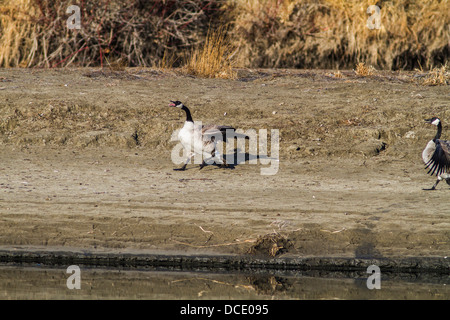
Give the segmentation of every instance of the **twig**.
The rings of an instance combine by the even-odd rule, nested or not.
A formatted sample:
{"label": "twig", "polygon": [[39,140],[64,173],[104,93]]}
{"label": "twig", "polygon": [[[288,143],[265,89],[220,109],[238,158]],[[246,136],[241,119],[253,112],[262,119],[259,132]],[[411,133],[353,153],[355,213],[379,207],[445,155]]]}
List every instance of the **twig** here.
{"label": "twig", "polygon": [[347,229],[344,227],[342,229],[334,231],[327,230],[323,229],[321,230],[320,231],[332,233],[332,234],[341,232]]}
{"label": "twig", "polygon": [[211,181],[214,179],[204,178],[183,178],[178,180],[180,181],[178,182],[182,182],[192,180],[207,181]]}
{"label": "twig", "polygon": [[198,226],[203,232],[208,233],[214,233],[211,231],[205,230],[201,227],[203,226]]}

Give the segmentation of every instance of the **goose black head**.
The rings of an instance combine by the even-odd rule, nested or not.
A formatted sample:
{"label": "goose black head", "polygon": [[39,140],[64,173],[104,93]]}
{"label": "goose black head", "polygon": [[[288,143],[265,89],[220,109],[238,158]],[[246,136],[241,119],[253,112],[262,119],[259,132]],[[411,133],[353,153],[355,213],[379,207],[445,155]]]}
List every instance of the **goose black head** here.
{"label": "goose black head", "polygon": [[182,102],[178,101],[172,101],[171,99],[169,106],[172,107],[182,108],[184,105],[183,106]]}
{"label": "goose black head", "polygon": [[436,117],[434,117],[430,119],[425,119],[425,122],[430,124],[438,126],[440,122],[440,119]]}

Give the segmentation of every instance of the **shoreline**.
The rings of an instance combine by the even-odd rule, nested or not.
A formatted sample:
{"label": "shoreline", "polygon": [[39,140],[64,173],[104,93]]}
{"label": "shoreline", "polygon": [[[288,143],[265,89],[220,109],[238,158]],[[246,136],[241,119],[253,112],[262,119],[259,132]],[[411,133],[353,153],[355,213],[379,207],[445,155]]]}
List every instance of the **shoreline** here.
{"label": "shoreline", "polygon": [[252,256],[225,254],[184,254],[176,252],[154,253],[148,251],[120,252],[107,252],[84,250],[66,250],[47,248],[23,249],[16,247],[12,249],[0,248],[0,264],[37,264],[55,267],[59,266],[78,265],[103,268],[128,268],[161,269],[190,271],[223,271],[236,272],[245,270],[260,271],[316,271],[339,272],[351,272],[366,271],[370,265],[376,265],[385,272],[392,273],[430,273],[447,275],[450,268],[450,259],[446,257],[389,257],[369,258],[318,256],[303,257],[286,255],[285,257],[271,258]]}

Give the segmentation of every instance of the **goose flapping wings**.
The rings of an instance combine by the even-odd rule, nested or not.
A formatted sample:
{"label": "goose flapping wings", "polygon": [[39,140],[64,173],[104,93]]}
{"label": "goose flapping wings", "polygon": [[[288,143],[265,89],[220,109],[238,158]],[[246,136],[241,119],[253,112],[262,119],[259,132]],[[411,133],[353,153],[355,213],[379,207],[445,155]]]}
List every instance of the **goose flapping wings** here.
{"label": "goose flapping wings", "polygon": [[450,172],[450,141],[436,139],[431,141],[435,142],[434,143],[434,149],[432,144],[430,145],[429,154],[429,159],[426,163],[426,168],[429,168],[428,174],[432,175],[436,174],[436,176],[440,175],[445,172]]}

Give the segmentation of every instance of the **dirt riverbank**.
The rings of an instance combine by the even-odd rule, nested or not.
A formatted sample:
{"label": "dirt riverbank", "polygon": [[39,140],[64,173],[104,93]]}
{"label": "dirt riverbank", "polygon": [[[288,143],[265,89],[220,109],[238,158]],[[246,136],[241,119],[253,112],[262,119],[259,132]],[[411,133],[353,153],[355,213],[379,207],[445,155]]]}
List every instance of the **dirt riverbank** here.
{"label": "dirt riverbank", "polygon": [[[200,79],[149,69],[134,69],[118,72],[89,69],[55,70],[2,69],[0,73],[0,246],[10,249],[37,246],[91,250],[139,250],[143,252],[173,252],[187,254],[227,254],[251,256],[301,257],[334,256],[364,258],[446,257],[450,252],[450,231],[449,186],[442,181],[435,192],[421,190],[431,187],[436,178],[427,175],[421,159],[421,151],[435,133],[435,128],[425,124],[423,119],[438,115],[444,123],[443,139],[450,139],[449,86],[422,86],[408,73],[381,72],[371,77],[357,77],[353,71],[342,72],[343,78],[336,78],[332,71],[241,70],[239,80]],[[167,107],[170,99],[183,101],[191,110],[195,121],[228,125],[244,129],[277,129],[280,134],[279,168],[275,175],[261,175],[262,164],[241,163],[229,170],[210,165],[199,172],[198,165],[191,164],[185,172],[172,171],[181,165],[172,163],[171,152],[176,143],[170,140],[172,132],[183,125],[184,115],[180,110]]]}

